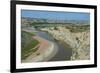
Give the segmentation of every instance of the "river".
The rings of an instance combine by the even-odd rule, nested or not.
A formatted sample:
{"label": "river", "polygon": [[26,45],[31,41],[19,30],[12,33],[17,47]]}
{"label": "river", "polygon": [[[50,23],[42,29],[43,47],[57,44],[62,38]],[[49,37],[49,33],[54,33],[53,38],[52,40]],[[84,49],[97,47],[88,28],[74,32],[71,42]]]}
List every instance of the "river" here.
{"label": "river", "polygon": [[56,54],[56,55],[49,60],[50,61],[65,61],[70,60],[70,59],[72,55],[72,48],[69,47],[71,46],[69,46],[63,42],[62,41],[58,41],[53,38],[53,36],[46,32],[40,31],[39,31],[35,33],[37,34],[37,35],[41,37],[54,43],[55,47],[56,45],[58,50]]}

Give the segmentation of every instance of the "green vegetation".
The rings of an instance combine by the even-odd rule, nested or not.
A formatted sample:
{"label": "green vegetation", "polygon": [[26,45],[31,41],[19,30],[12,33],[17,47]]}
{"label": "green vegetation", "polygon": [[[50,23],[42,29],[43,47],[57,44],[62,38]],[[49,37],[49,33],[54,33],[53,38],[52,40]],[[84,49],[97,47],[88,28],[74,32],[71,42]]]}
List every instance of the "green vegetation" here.
{"label": "green vegetation", "polygon": [[21,33],[23,34],[21,35],[26,34],[30,36],[35,36],[35,33],[33,32],[22,31]]}
{"label": "green vegetation", "polygon": [[[25,32],[27,31],[22,31],[21,38],[21,58],[22,60],[27,58],[28,56],[34,52],[36,52],[38,49],[39,48],[35,46],[37,46],[39,42],[35,39],[34,39],[31,37],[35,35],[33,33]],[[35,47],[36,47],[36,48],[35,49]]]}
{"label": "green vegetation", "polygon": [[54,30],[58,30],[58,28],[56,27],[54,27]]}
{"label": "green vegetation", "polygon": [[79,55],[78,54],[76,51],[75,58],[77,59]]}
{"label": "green vegetation", "polygon": [[40,53],[37,53],[37,55],[40,55]]}
{"label": "green vegetation", "polygon": [[83,32],[90,29],[90,25],[70,25],[65,27],[70,30],[72,32]]}

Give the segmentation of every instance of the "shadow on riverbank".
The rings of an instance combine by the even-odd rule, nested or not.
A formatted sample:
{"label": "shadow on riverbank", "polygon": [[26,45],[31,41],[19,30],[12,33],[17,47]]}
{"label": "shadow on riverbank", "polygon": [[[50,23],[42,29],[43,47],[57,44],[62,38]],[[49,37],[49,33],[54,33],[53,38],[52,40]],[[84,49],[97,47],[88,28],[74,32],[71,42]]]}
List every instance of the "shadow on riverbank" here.
{"label": "shadow on riverbank", "polygon": [[57,41],[56,45],[58,46],[58,51],[55,56],[51,59],[48,61],[67,61],[71,60],[72,52],[72,48],[67,44],[62,41],[55,40],[56,43]]}

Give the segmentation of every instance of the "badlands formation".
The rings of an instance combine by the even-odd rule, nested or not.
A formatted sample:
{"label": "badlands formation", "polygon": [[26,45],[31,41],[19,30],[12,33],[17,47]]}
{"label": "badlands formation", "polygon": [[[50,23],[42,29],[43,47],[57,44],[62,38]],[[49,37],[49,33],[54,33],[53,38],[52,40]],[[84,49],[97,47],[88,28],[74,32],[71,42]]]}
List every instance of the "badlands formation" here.
{"label": "badlands formation", "polygon": [[71,60],[86,60],[90,59],[90,32],[91,31],[87,30],[80,32],[72,32],[68,29],[64,27],[55,27],[57,28],[55,31],[54,27],[48,27],[50,28],[45,27],[47,28],[41,28],[42,31],[45,31],[49,33],[57,40],[62,41],[67,44],[71,47],[72,47],[72,53]]}

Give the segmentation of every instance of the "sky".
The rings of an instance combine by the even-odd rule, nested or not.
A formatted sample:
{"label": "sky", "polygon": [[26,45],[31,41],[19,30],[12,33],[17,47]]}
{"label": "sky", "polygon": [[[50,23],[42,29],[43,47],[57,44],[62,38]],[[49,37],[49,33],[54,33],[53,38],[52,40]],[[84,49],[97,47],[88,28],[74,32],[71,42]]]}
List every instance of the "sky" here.
{"label": "sky", "polygon": [[88,20],[89,22],[90,18],[90,13],[76,12],[62,12],[50,11],[46,11],[32,10],[21,10],[21,17],[26,17],[37,18],[50,19],[54,19],[67,20]]}

